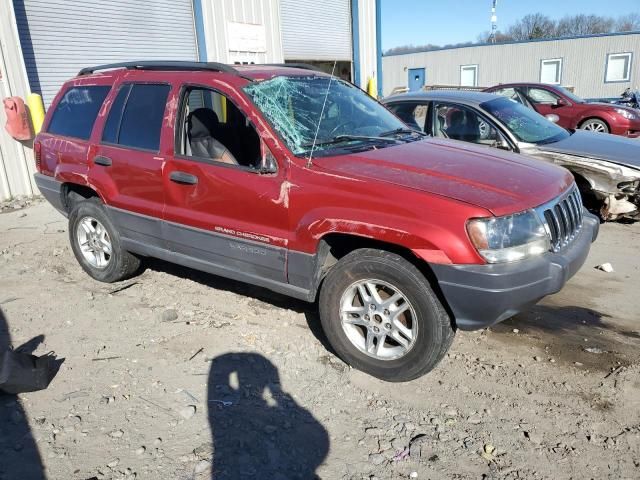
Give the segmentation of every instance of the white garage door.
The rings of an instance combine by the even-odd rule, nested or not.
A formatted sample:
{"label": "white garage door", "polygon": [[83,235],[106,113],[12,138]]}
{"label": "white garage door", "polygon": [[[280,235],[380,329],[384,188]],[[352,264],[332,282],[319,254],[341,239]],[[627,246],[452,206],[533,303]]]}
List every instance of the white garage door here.
{"label": "white garage door", "polygon": [[351,9],[349,0],[280,0],[281,14],[283,51],[285,60],[331,60],[352,61]]}
{"label": "white garage door", "polygon": [[168,59],[196,61],[198,57],[192,6],[191,0],[13,0],[24,58],[32,91],[42,94],[47,107],[64,81],[76,75],[82,67],[129,60]]}

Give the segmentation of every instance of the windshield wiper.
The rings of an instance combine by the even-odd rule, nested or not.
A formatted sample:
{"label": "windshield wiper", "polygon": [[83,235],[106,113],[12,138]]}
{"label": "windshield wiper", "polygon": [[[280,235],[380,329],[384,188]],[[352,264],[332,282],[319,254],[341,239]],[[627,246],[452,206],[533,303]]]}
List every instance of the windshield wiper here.
{"label": "windshield wiper", "polygon": [[407,128],[405,128],[401,127],[396,129],[384,132],[383,132],[378,136],[383,137],[387,137],[400,134],[416,134],[420,136],[425,136],[427,135],[423,132]]}
{"label": "windshield wiper", "polygon": [[[401,142],[397,139],[378,136],[371,136],[349,135],[339,135],[327,140],[323,140],[315,142],[315,146],[323,146],[337,144],[350,141],[380,141],[390,143],[397,143]],[[310,148],[314,146],[313,142],[301,145],[301,147],[306,148]]]}

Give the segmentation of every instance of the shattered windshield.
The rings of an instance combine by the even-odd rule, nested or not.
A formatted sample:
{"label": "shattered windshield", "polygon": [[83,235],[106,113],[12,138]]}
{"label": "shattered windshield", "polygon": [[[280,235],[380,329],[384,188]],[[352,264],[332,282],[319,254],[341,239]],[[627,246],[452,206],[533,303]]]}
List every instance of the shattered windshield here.
{"label": "shattered windshield", "polygon": [[480,104],[481,108],[490,113],[504,125],[519,141],[534,144],[544,144],[559,141],[570,136],[569,132],[555,124],[536,112],[509,98],[499,98]]}
{"label": "shattered windshield", "polygon": [[278,132],[289,148],[296,155],[307,155],[314,149],[314,154],[349,152],[344,149],[353,148],[377,148],[391,145],[421,138],[419,134],[407,130],[407,126],[363,91],[353,85],[334,77],[316,76],[279,76],[272,79],[248,85],[244,90]]}

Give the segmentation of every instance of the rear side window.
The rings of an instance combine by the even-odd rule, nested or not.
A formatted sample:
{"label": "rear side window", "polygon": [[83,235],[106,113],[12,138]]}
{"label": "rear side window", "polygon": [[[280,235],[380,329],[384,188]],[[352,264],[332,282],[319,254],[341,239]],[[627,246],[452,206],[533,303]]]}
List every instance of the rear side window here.
{"label": "rear side window", "polygon": [[120,89],[110,109],[108,117],[103,131],[102,140],[104,142],[118,144],[118,137],[123,109],[131,88],[131,85],[123,85]]}
{"label": "rear side window", "polygon": [[56,107],[48,127],[48,133],[86,140],[90,137],[93,126],[99,111],[111,87],[109,86],[81,86],[70,88],[64,95]]}
{"label": "rear side window", "polygon": [[121,89],[109,115],[103,136],[105,141],[129,147],[154,151],[159,151],[161,129],[167,98],[171,88],[169,85],[146,84],[131,84],[123,111],[117,104],[120,99],[124,104],[126,100],[120,96],[125,95]]}

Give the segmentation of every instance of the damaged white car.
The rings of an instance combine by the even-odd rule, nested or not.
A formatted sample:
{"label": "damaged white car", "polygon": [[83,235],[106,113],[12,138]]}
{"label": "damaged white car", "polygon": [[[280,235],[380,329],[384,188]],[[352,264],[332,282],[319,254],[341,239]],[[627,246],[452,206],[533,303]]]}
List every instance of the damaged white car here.
{"label": "damaged white car", "polygon": [[387,98],[382,102],[411,127],[423,131],[431,136],[464,141],[517,152],[565,167],[573,173],[587,207],[598,212],[603,220],[640,219],[640,141],[612,135],[581,131],[567,131],[548,119],[510,99],[486,93],[463,91],[432,91],[398,95]]}

